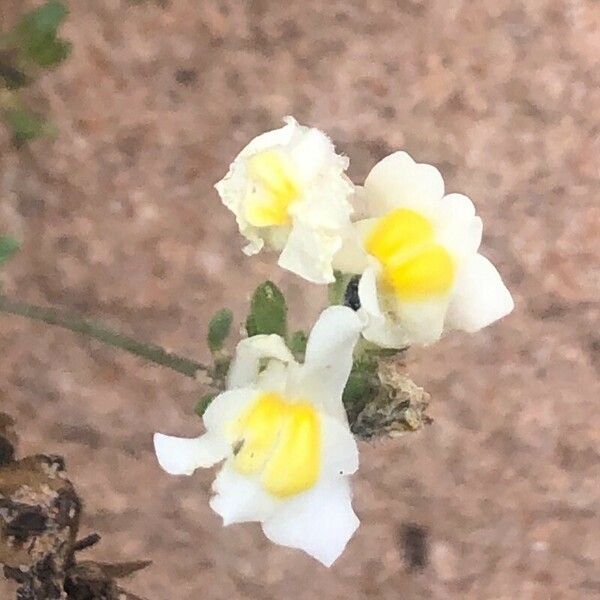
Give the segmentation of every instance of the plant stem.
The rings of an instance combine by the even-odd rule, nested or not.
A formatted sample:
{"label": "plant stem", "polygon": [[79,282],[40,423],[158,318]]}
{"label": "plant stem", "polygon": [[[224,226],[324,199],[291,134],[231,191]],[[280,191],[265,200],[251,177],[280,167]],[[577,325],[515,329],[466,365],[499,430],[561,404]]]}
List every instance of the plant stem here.
{"label": "plant stem", "polygon": [[81,317],[75,316],[51,307],[43,307],[16,300],[11,300],[0,294],[0,312],[22,316],[51,325],[57,326],[92,338],[111,346],[119,348],[137,356],[192,378],[196,378],[199,372],[209,372],[209,368],[203,364],[167,351],[156,345],[144,343],[115,331],[103,325]]}

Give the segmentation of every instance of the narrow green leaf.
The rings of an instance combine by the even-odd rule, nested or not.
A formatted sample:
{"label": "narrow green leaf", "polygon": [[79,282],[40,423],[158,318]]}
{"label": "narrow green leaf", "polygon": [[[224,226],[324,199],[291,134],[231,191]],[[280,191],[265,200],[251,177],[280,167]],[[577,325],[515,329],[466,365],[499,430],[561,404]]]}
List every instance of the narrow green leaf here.
{"label": "narrow green leaf", "polygon": [[14,108],[4,112],[4,119],[11,131],[14,143],[19,146],[26,142],[41,136],[46,135],[52,131],[51,127],[47,122],[31,113],[27,110],[22,108]]}
{"label": "narrow green leaf", "polygon": [[20,248],[20,243],[12,237],[5,235],[0,235],[0,265],[2,264],[12,257]]}
{"label": "narrow green leaf", "polygon": [[202,417],[204,413],[212,401],[216,396],[216,394],[209,394],[211,393],[203,395],[196,404],[195,409],[195,413],[200,417]]}
{"label": "narrow green leaf", "polygon": [[285,299],[282,293],[276,285],[269,281],[258,286],[254,293],[252,298],[250,311],[246,323],[246,328],[248,336],[252,336],[262,334],[277,334],[285,338],[287,329],[287,307]]}
{"label": "narrow green leaf", "polygon": [[306,348],[308,338],[305,332],[301,330],[294,332],[289,340],[288,345],[290,349],[296,358],[303,358]]}
{"label": "narrow green leaf", "polygon": [[229,309],[225,308],[220,310],[214,315],[209,324],[208,337],[208,346],[213,353],[222,349],[224,343],[230,332],[233,319],[233,312]]}

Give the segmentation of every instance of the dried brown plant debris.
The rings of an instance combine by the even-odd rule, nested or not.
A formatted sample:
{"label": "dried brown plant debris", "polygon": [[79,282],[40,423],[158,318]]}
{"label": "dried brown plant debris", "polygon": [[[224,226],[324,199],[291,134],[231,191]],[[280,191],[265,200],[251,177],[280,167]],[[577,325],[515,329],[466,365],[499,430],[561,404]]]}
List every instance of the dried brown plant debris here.
{"label": "dried brown plant debris", "polygon": [[358,437],[365,440],[369,440],[375,437],[388,435],[394,437],[410,432],[418,431],[431,422],[431,418],[426,414],[430,398],[429,394],[417,385],[403,373],[403,364],[396,359],[384,360],[379,361],[377,373],[380,383],[377,393],[363,408],[352,423],[352,431]]}
{"label": "dried brown plant debris", "polygon": [[83,502],[67,477],[63,457],[48,455],[37,455],[15,460],[15,446],[14,421],[7,415],[0,413],[0,563],[5,577],[18,583],[16,600],[141,600],[120,587],[116,581],[148,566],[148,561],[109,564],[90,561],[77,562],[76,553],[97,543],[101,537],[95,534],[77,541]]}

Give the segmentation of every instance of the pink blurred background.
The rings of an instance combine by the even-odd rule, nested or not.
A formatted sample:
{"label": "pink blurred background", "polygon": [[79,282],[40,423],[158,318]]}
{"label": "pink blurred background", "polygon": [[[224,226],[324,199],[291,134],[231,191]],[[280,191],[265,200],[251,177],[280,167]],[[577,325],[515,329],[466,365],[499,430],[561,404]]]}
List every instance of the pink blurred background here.
{"label": "pink blurred background", "polygon": [[[83,532],[98,531],[104,539],[88,556],[109,560],[153,559],[154,565],[127,584],[129,589],[151,600],[297,599],[513,599],[592,598],[600,595],[599,305],[600,5],[592,0],[421,1],[415,0],[196,1],[77,0],[63,32],[73,43],[73,57],[28,92],[31,104],[52,117],[59,134],[17,152],[0,131],[0,226],[24,240],[24,249],[1,275],[6,294],[82,312],[185,354],[205,359],[205,323],[215,309],[230,305],[240,322],[253,287],[268,276],[291,296],[294,323],[308,326],[324,301],[325,291],[279,271],[271,257],[244,259],[234,220],[220,204],[212,186],[244,143],[291,113],[302,122],[325,129],[352,160],[351,175],[359,182],[375,162],[395,149],[407,149],[417,160],[437,165],[451,190],[472,196],[485,223],[483,251],[496,263],[514,294],[517,308],[509,318],[475,336],[452,334],[431,348],[410,352],[409,374],[431,393],[433,424],[423,433],[361,445],[361,469],[355,480],[355,506],[363,524],[338,562],[329,571],[301,553],[270,545],[255,524],[223,527],[207,505],[213,475],[207,471],[185,479],[170,478],[156,466],[150,435],[157,429],[185,435],[199,432],[200,423],[191,411],[200,391],[192,381],[72,334],[0,315],[0,406],[19,420],[22,453],[50,452],[65,455],[69,472],[86,502]],[[0,12],[6,25],[36,2],[3,0]]]}

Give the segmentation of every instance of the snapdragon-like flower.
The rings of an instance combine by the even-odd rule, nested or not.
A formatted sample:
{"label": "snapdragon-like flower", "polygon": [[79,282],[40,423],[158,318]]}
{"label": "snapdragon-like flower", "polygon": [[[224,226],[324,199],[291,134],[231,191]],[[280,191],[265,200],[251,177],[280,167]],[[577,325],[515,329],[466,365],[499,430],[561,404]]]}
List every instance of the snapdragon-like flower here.
{"label": "snapdragon-like flower", "polygon": [[156,434],[154,441],[159,464],[169,473],[190,475],[197,467],[209,467],[224,459],[224,464],[213,485],[214,493],[209,505],[223,518],[224,525],[240,522],[259,521],[267,537],[276,543],[304,550],[328,567],[340,555],[359,523],[351,505],[351,493],[348,476],[358,469],[358,453],[341,398],[352,364],[352,353],[361,329],[360,318],[349,308],[337,306],[325,310],[313,328],[307,344],[305,363],[297,363],[281,337],[276,335],[257,335],[240,342],[228,376],[228,390],[216,397],[203,415],[207,433],[195,439],[185,439]]}
{"label": "snapdragon-like flower", "polygon": [[320,130],[299,125],[292,117],[287,117],[285,126],[258,136],[243,149],[231,165],[226,176],[215,186],[223,202],[235,215],[240,231],[249,242],[243,251],[249,255],[257,253],[266,245],[280,252],[279,266],[315,283],[327,283],[333,281],[332,259],[342,244],[341,230],[348,225],[352,210],[349,200],[354,188],[344,172],[348,166],[348,159],[337,154],[330,139]]}
{"label": "snapdragon-like flower", "polygon": [[360,312],[368,322],[363,334],[365,338],[383,347],[396,348],[415,343],[425,344],[439,339],[445,329],[458,329],[473,333],[511,312],[514,306],[513,300],[494,265],[478,252],[482,234],[482,224],[469,197],[455,193],[444,195],[444,182],[438,170],[432,165],[416,163],[406,152],[397,152],[381,160],[371,171],[357,195],[358,211],[369,217],[355,223],[335,261],[336,267],[345,272],[361,274],[358,289]]}

